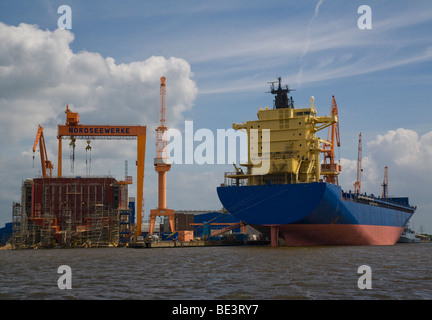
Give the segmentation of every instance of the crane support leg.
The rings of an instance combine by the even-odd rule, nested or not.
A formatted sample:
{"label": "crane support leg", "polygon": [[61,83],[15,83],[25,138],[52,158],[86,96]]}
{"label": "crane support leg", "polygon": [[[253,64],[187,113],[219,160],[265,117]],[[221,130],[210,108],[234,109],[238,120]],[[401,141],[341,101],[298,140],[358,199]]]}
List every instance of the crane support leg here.
{"label": "crane support leg", "polygon": [[153,234],[155,224],[157,215],[158,216],[167,216],[169,220],[170,228],[171,232],[175,232],[175,214],[174,210],[170,209],[163,209],[157,208],[159,209],[154,209],[150,211],[150,226],[149,235]]}
{"label": "crane support leg", "polygon": [[136,231],[137,237],[141,235],[142,214],[143,200],[143,188],[144,178],[145,156],[146,135],[142,135],[144,136],[139,135],[137,138],[137,209],[136,207],[137,213],[137,227]]}
{"label": "crane support leg", "polygon": [[58,167],[58,172],[57,176],[59,179],[62,175],[62,137],[60,136],[58,136]]}

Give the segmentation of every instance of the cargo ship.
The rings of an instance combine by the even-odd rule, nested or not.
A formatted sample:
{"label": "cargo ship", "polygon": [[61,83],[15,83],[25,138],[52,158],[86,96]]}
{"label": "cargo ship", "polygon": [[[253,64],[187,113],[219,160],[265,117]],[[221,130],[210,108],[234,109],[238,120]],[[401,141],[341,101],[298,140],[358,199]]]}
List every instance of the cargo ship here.
{"label": "cargo ship", "polygon": [[[344,192],[338,182],[338,175],[342,169],[340,164],[335,161],[334,152],[335,146],[340,144],[337,105],[333,95],[331,112],[329,116],[318,116],[311,96],[311,105],[305,108],[295,108],[292,96],[287,95],[292,91],[288,86],[282,86],[280,77],[278,81],[270,83],[270,91],[275,97],[273,107],[262,108],[257,112],[258,120],[233,125],[233,129],[246,131],[248,136],[248,161],[239,167],[234,165],[236,171],[225,173],[225,182],[216,190],[223,207],[237,218],[257,229],[270,238],[272,246],[284,245],[291,246],[330,245],[394,245],[399,239],[407,223],[417,208],[410,205],[408,197],[377,197],[360,192],[360,186],[358,180],[354,185],[354,191]],[[316,132],[328,128],[327,140],[317,137]]]}

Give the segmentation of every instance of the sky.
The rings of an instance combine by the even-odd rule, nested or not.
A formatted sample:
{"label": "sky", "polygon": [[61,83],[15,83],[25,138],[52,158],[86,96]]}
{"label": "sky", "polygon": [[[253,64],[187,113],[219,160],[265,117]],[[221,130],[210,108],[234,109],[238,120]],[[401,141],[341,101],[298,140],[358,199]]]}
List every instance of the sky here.
{"label": "sky", "polygon": [[[23,180],[41,175],[38,149],[34,161],[32,149],[38,126],[43,126],[49,158],[57,169],[57,125],[65,123],[65,106],[80,114],[80,124],[146,125],[148,132],[144,189],[144,214],[147,219],[150,210],[157,207],[157,176],[152,165],[156,151],[154,130],[158,123],[160,76],[167,78],[167,125],[184,133],[186,121],[192,121],[194,130],[207,129],[215,135],[218,129],[230,129],[233,122],[255,121],[258,108],[273,105],[268,83],[282,76],[282,82],[290,85],[296,107],[308,107],[312,95],[319,115],[330,114],[332,94],[336,97],[339,113],[341,146],[335,153],[343,167],[338,181],[345,190],[352,190],[356,175],[358,136],[362,132],[362,191],[380,196],[385,166],[389,167],[389,196],[408,196],[418,208],[410,223],[415,232],[432,233],[432,106],[429,98],[432,81],[432,4],[429,0],[401,1],[344,1],[340,0],[290,1],[285,0],[263,1],[203,1],[73,0],[1,0],[0,5],[0,146],[0,226],[12,220],[12,201],[20,201],[20,188]],[[220,210],[221,206],[215,188],[222,183],[224,172],[234,170],[228,160],[224,164],[174,164],[167,176],[167,206],[176,210]],[[86,141],[77,141],[73,173],[67,143],[63,141],[63,176],[84,176],[90,168],[91,175],[111,175],[118,179],[124,178],[126,159],[129,173],[136,180],[136,141],[96,140],[92,141],[91,168],[86,163]],[[71,7],[71,29],[59,29],[64,12],[57,9],[63,5]],[[360,28],[366,16],[358,7],[367,4],[370,9],[370,28]],[[204,140],[193,141],[195,150]],[[135,183],[130,189],[131,197],[136,191]],[[327,132],[320,132],[321,137],[326,138]]]}

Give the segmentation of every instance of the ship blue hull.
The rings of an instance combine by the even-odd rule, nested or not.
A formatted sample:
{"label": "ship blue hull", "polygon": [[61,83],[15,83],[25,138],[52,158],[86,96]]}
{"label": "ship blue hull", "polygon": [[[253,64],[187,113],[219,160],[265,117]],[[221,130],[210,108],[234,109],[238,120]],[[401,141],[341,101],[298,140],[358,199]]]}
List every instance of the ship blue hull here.
{"label": "ship blue hull", "polygon": [[332,184],[315,182],[300,184],[273,184],[254,186],[236,186],[218,187],[217,192],[220,200],[224,207],[237,218],[262,230],[267,230],[259,227],[270,227],[273,244],[276,236],[285,239],[287,245],[313,245],[364,244],[387,245],[396,243],[414,210],[410,207],[384,207],[376,204],[360,203],[343,197],[341,187]]}

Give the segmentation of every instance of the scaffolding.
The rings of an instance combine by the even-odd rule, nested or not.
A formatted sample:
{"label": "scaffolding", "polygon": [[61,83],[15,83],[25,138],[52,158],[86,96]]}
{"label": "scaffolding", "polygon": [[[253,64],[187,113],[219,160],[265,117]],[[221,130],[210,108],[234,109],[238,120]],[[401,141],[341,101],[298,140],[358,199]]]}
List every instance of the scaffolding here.
{"label": "scaffolding", "polygon": [[132,220],[131,209],[120,209],[118,214],[119,216],[119,246],[125,246],[130,242],[132,234],[133,234],[132,228],[133,222]]}
{"label": "scaffolding", "polygon": [[25,242],[25,237],[24,232],[26,229],[24,224],[23,223],[22,206],[18,203],[14,202],[12,208],[12,234],[11,241],[12,249],[18,249],[22,248]]}
{"label": "scaffolding", "polygon": [[95,247],[108,246],[111,244],[118,244],[118,230],[117,215],[115,210],[110,209],[106,206],[102,204],[94,204],[94,211],[90,215],[88,219],[87,227],[88,225],[87,234],[87,238],[85,244],[86,247]]}
{"label": "scaffolding", "polygon": [[61,231],[62,237],[62,243],[67,247],[73,246],[72,245],[72,214],[71,210],[64,210],[62,216],[63,217],[62,222],[62,233]]}
{"label": "scaffolding", "polygon": [[41,221],[42,222],[39,229],[40,233],[40,245],[42,248],[46,248],[53,247],[54,245],[55,224],[54,221],[55,219],[52,213],[53,212],[44,212],[42,216]]}
{"label": "scaffolding", "polygon": [[120,203],[120,188],[115,179],[110,177],[88,178],[53,178],[29,179],[23,183],[22,192],[22,204],[13,203],[13,236],[12,240],[14,249],[28,248],[75,247],[95,247],[116,246],[119,242],[119,216],[118,211]]}

